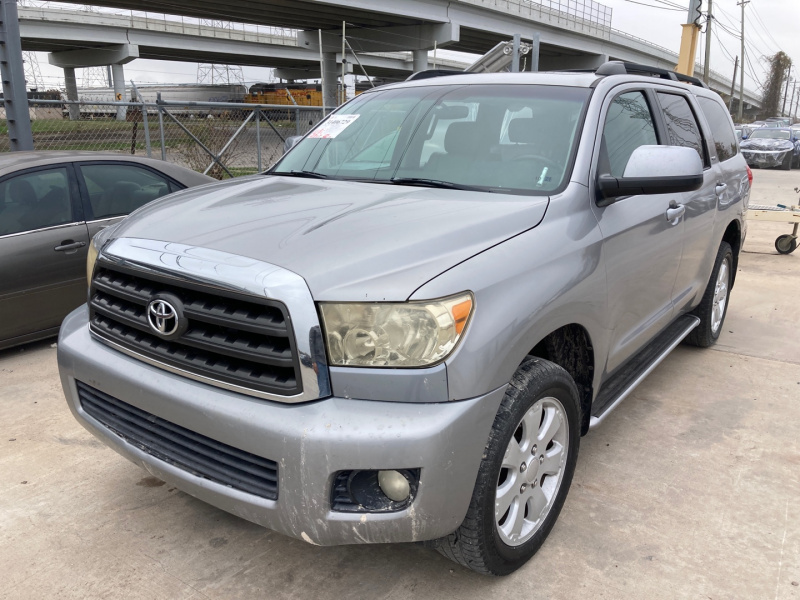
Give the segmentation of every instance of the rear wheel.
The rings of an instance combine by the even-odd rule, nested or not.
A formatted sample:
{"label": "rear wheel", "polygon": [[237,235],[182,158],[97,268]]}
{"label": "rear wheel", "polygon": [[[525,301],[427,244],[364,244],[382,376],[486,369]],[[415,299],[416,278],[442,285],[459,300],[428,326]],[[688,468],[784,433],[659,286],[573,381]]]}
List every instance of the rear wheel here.
{"label": "rear wheel", "polygon": [[433,543],[445,557],[482,574],[503,575],[513,572],[530,559],[543,543],[557,519],[569,489],[577,460],[580,437],[580,408],[578,391],[570,375],[559,366],[539,358],[528,357],[517,370],[503,400],[490,433],[467,515],[460,527],[452,534]]}
{"label": "rear wheel", "polygon": [[687,343],[701,347],[709,347],[716,342],[721,332],[728,305],[730,290],[733,279],[733,258],[731,246],[723,240],[718,251],[711,277],[700,305],[695,309],[694,314],[701,319],[700,323],[689,335],[686,339]]}

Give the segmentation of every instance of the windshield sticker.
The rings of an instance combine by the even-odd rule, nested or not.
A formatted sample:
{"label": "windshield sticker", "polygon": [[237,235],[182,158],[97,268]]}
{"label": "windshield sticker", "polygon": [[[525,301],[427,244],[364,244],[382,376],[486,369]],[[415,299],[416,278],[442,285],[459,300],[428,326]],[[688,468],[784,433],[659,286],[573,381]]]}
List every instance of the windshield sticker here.
{"label": "windshield sticker", "polygon": [[312,132],[307,136],[310,138],[322,138],[326,139],[335,138],[358,118],[360,114],[349,114],[347,115],[334,115],[329,118]]}

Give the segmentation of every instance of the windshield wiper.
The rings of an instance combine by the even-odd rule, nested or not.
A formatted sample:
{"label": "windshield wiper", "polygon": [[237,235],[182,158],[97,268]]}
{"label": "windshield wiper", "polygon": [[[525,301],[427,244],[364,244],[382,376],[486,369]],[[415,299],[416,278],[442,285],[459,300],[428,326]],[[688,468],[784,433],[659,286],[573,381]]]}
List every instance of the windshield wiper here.
{"label": "windshield wiper", "polygon": [[471,186],[440,180],[421,178],[397,177],[389,180],[391,183],[399,185],[420,186],[447,189],[452,189],[476,191],[486,191],[484,188],[476,186]]}
{"label": "windshield wiper", "polygon": [[299,177],[305,177],[323,179],[329,178],[329,176],[322,173],[306,170],[294,170],[290,171],[269,171],[265,174],[274,175],[286,176]]}

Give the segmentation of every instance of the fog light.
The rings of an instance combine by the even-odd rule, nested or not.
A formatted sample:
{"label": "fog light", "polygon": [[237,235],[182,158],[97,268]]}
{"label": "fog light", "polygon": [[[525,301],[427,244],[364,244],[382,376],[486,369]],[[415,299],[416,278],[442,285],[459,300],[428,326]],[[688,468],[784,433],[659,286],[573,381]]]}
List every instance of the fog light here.
{"label": "fog light", "polygon": [[411,490],[409,482],[403,474],[395,470],[383,470],[378,472],[378,482],[381,489],[388,498],[396,502],[402,502],[408,498]]}

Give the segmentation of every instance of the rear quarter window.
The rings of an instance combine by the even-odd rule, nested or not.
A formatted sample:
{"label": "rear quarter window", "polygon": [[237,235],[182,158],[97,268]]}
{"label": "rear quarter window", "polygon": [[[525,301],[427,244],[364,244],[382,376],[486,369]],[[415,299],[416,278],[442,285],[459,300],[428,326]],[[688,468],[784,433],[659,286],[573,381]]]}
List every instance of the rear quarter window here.
{"label": "rear quarter window", "polygon": [[733,129],[732,123],[727,111],[717,102],[711,99],[702,97],[697,97],[698,101],[702,111],[710,127],[716,153],[719,161],[722,162],[731,158],[738,153],[738,147],[736,135]]}

